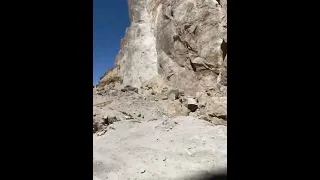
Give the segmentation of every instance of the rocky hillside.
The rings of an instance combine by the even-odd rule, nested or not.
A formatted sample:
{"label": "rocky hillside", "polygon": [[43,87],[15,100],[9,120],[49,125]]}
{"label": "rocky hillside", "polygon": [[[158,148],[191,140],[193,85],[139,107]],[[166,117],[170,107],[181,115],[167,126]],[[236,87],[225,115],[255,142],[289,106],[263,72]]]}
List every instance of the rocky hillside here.
{"label": "rocky hillside", "polygon": [[194,179],[183,176],[191,177],[197,173],[207,173],[227,166],[227,31],[227,0],[127,0],[131,24],[126,30],[125,37],[121,40],[119,53],[115,58],[115,66],[104,73],[97,86],[93,86],[93,136],[94,140],[93,149],[93,163],[94,179]]}
{"label": "rocky hillside", "polygon": [[130,86],[137,89],[140,94],[152,94],[156,96],[166,96],[174,91],[177,97],[181,94],[194,98],[199,106],[199,114],[200,114],[211,120],[218,118],[226,120],[227,70],[227,18],[226,16],[227,4],[225,0],[215,1],[217,0],[128,0],[128,4],[131,24],[126,30],[125,36],[121,41],[121,46],[118,54],[115,59],[115,67],[108,70],[98,83],[97,90],[107,93],[111,90],[120,90],[126,86]]}

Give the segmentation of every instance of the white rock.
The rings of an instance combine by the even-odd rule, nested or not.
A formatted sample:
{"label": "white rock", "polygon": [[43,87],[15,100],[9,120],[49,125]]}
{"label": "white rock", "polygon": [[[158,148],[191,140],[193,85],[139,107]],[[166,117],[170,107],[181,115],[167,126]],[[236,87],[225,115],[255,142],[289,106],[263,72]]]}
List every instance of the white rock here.
{"label": "white rock", "polygon": [[189,156],[192,156],[192,153],[187,149],[185,149],[185,150]]}
{"label": "white rock", "polygon": [[[120,50],[115,59],[115,67],[108,71],[104,77],[99,82],[98,88],[101,86],[116,89],[116,84],[125,85],[129,85],[133,87],[142,87],[143,84],[155,77],[165,77],[170,86],[183,90],[187,94],[195,95],[195,92],[202,91],[208,87],[214,87],[217,83],[217,74],[226,78],[226,56],[227,28],[227,0],[220,0],[220,6],[213,0],[133,0],[128,3],[130,22],[130,27],[126,28],[125,36],[120,42]],[[164,88],[157,87],[161,92]]]}
{"label": "white rock", "polygon": [[193,98],[187,98],[187,105],[188,109],[192,112],[196,111],[198,109],[197,100]]}

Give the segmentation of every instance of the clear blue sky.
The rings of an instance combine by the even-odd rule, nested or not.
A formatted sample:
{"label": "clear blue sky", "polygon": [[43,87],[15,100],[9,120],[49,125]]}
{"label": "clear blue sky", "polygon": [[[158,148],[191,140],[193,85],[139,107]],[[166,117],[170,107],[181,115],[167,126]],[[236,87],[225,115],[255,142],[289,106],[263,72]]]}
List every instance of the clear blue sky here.
{"label": "clear blue sky", "polygon": [[99,77],[103,75],[106,70],[114,66],[115,57],[120,49],[120,40],[124,37],[125,33],[125,29],[130,26],[127,3],[127,0],[93,0],[93,83],[95,84],[99,81]]}

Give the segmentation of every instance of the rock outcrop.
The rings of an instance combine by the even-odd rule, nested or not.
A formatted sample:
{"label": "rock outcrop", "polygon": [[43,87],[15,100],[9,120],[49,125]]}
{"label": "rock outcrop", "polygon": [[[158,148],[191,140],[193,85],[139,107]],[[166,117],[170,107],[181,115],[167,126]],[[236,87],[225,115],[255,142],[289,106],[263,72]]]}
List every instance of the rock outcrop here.
{"label": "rock outcrop", "polygon": [[128,0],[129,13],[131,26],[126,29],[125,37],[121,41],[121,45],[120,50],[115,60],[115,67],[107,72],[100,80],[98,87],[106,89],[119,88],[129,85],[140,89],[143,84],[156,76],[163,78],[170,87],[182,90],[188,95],[195,96],[197,92],[209,92],[226,96],[227,76],[227,16],[227,0]]}
{"label": "rock outcrop", "polygon": [[161,109],[162,114],[173,115],[186,115],[197,116],[215,124],[225,124],[227,117],[227,19],[227,0],[127,0],[129,9],[130,21],[130,26],[126,30],[125,36],[120,43],[120,50],[115,59],[115,66],[107,71],[100,80],[98,86],[93,88],[98,94],[103,96],[110,95],[116,96],[121,92],[129,91],[140,94],[143,97],[151,99],[156,102],[156,109]]}

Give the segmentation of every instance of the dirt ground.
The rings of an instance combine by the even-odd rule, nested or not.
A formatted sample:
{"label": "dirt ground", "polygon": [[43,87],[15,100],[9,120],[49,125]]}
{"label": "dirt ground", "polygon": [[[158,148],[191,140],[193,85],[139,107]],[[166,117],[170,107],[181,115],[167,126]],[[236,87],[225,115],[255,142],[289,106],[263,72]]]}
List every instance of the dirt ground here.
{"label": "dirt ground", "polygon": [[[99,104],[93,107],[94,121],[102,120],[109,115],[115,116],[115,121],[93,134],[93,180],[104,179],[120,180],[125,179],[132,180],[136,179],[147,180],[186,179],[198,173],[204,173],[209,172],[227,167],[227,127],[224,125],[215,125],[211,123],[193,116],[170,116],[163,112],[163,107],[160,102],[145,98],[131,92],[113,96],[108,95],[104,96],[94,95],[93,104]],[[106,102],[99,105],[102,102]]]}

